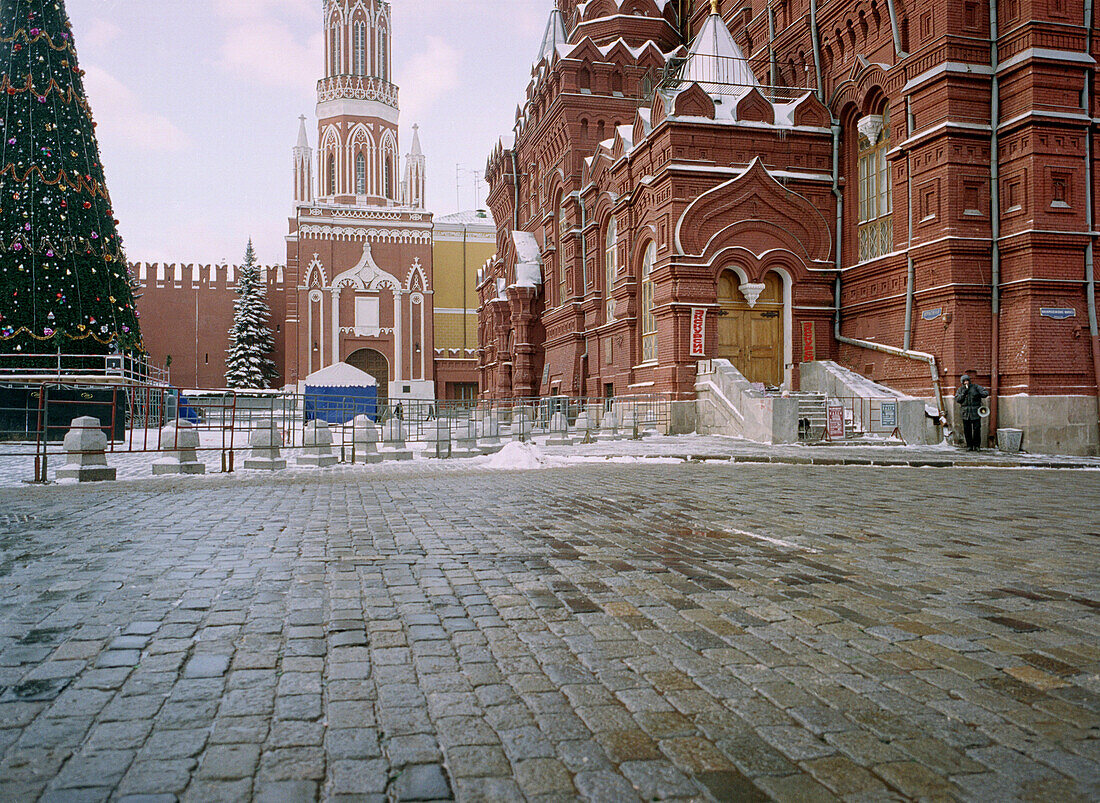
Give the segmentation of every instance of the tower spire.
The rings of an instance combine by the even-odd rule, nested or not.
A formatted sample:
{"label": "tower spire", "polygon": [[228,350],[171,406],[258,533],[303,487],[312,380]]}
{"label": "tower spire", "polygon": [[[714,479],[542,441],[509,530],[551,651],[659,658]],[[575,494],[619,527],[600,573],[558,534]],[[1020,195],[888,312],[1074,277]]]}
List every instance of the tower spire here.
{"label": "tower spire", "polygon": [[421,148],[418,124],[414,124],[410,151],[406,156],[405,172],[402,184],[403,201],[406,206],[421,209],[425,208],[426,170],[426,159]]}
{"label": "tower spire", "polygon": [[312,203],[314,199],[312,169],[312,152],[308,142],[308,137],[306,129],[306,116],[301,114],[297,143],[293,150],[294,172],[294,203]]}
{"label": "tower spire", "polygon": [[567,42],[565,30],[564,17],[558,2],[556,2],[551,12],[540,49],[536,64],[547,58],[552,62],[556,56],[558,46]]}

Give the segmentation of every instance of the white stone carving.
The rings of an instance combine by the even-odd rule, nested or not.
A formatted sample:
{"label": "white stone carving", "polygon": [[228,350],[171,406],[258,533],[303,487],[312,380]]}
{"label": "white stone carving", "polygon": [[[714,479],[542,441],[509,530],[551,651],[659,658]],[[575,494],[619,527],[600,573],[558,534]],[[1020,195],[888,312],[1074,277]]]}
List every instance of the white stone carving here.
{"label": "white stone carving", "polygon": [[857,129],[860,136],[866,139],[869,143],[875,144],[882,130],[884,122],[884,115],[867,115],[857,120]]}
{"label": "white stone carving", "polygon": [[765,283],[744,283],[739,286],[739,290],[745,298],[751,309],[754,308],[759,297],[766,288]]}

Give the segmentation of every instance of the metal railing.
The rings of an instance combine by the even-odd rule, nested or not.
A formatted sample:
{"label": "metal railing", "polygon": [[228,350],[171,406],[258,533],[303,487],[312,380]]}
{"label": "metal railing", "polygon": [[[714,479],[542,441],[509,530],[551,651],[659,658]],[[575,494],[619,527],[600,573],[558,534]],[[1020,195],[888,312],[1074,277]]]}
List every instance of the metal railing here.
{"label": "metal railing", "polygon": [[67,382],[102,378],[106,384],[122,382],[167,385],[171,379],[169,370],[151,363],[147,357],[135,357],[124,354],[94,355],[61,353],[43,354],[11,353],[0,354],[0,382],[21,380]]}
{"label": "metal railing", "polygon": [[378,77],[354,75],[340,75],[321,79],[317,85],[319,103],[344,98],[362,100],[377,101],[396,108],[398,106],[399,90],[397,86]]}
{"label": "metal railing", "polygon": [[899,432],[899,400],[895,397],[874,397],[852,396],[840,397],[830,396],[827,402],[829,406],[838,405],[843,407],[846,433],[850,430],[852,435],[868,435],[889,436]]}
{"label": "metal railing", "polygon": [[66,461],[63,440],[75,418],[90,416],[98,420],[107,437],[107,455],[148,454],[151,461],[175,449],[175,438],[161,445],[162,428],[183,422],[201,435],[197,453],[212,456],[222,472],[234,472],[236,453],[248,450],[252,432],[277,425],[285,448],[302,448],[307,423],[319,419],[329,422],[337,455],[352,447],[355,417],[365,416],[377,425],[394,418],[401,419],[407,443],[424,445],[436,439],[441,422],[449,422],[453,437],[492,414],[506,434],[520,410],[531,424],[523,438],[549,436],[554,415],[561,412],[570,428],[575,428],[579,414],[586,412],[593,428],[612,409],[620,422],[633,421],[633,430],[623,432],[622,437],[639,437],[644,432],[668,432],[671,422],[671,396],[658,394],[592,398],[552,397],[480,400],[379,400],[356,393],[297,393],[220,390],[181,391],[162,385],[125,383],[84,385],[46,382],[0,386],[0,470],[29,482],[48,482],[50,468]]}
{"label": "metal railing", "polygon": [[768,74],[769,66],[766,58],[751,59],[734,57],[695,54],[687,56],[668,59],[657,87],[662,92],[675,92],[691,82],[697,82],[707,94],[719,96],[737,96],[754,87],[768,100],[774,103],[788,103],[816,90],[812,85],[795,87],[780,85],[767,85],[758,83],[755,76]]}

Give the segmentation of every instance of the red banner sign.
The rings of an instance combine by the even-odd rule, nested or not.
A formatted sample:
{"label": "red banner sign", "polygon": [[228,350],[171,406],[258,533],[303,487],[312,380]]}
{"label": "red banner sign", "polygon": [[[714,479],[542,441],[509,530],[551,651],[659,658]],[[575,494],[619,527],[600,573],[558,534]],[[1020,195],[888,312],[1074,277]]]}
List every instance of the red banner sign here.
{"label": "red banner sign", "polygon": [[697,357],[705,356],[705,332],[706,308],[692,308],[691,317],[691,345],[690,356]]}
{"label": "red banner sign", "polygon": [[802,321],[802,342],[803,362],[811,362],[816,360],[815,321]]}
{"label": "red banner sign", "polygon": [[829,405],[827,408],[827,433],[830,440],[837,439],[843,439],[845,435],[845,408],[841,405]]}

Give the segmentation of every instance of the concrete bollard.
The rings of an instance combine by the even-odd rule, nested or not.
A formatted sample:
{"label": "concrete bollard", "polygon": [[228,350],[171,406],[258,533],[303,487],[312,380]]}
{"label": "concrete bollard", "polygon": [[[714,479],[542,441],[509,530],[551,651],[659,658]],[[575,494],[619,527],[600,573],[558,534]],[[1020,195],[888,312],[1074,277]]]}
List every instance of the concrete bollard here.
{"label": "concrete bollard", "polygon": [[482,454],[492,454],[501,450],[502,446],[501,439],[501,427],[498,414],[494,411],[490,411],[483,414],[479,428],[478,447]]}
{"label": "concrete bollard", "polygon": [[101,427],[99,419],[91,416],[77,417],[71,421],[70,428],[63,441],[63,446],[66,452],[66,465],[57,470],[57,479],[75,479],[79,482],[102,481],[111,481],[116,479],[117,470],[113,467],[108,467],[106,459],[107,438]]}
{"label": "concrete bollard", "polygon": [[413,456],[412,451],[406,448],[406,436],[403,421],[395,417],[384,422],[382,429],[382,448],[381,453],[384,460],[389,461],[400,461],[411,460]]}
{"label": "concrete bollard", "polygon": [[593,440],[593,436],[596,430],[596,421],[590,417],[587,410],[582,410],[577,417],[575,424],[575,428],[581,443],[591,443]]}
{"label": "concrete bollard", "polygon": [[197,458],[197,450],[200,444],[199,433],[190,421],[181,420],[168,425],[161,429],[159,439],[159,447],[165,455],[152,463],[152,475],[183,474],[204,474],[207,466]]}
{"label": "concrete bollard", "polygon": [[574,444],[574,440],[569,434],[569,429],[567,417],[562,411],[556,411],[551,418],[549,428],[549,436],[546,441],[546,445],[551,446],[570,446]]}
{"label": "concrete bollard", "polygon": [[604,413],[600,423],[599,429],[594,439],[598,442],[610,441],[619,439],[619,433],[617,413],[613,407]]}
{"label": "concrete bollard", "polygon": [[329,424],[321,420],[314,420],[306,424],[303,435],[303,450],[301,455],[296,458],[297,465],[312,466],[320,468],[336,464],[340,458],[333,452],[333,436]]}
{"label": "concrete bollard", "polygon": [[619,413],[619,426],[622,437],[626,438],[637,439],[636,410],[632,405],[622,407]]}
{"label": "concrete bollard", "polygon": [[443,418],[437,418],[427,423],[426,432],[426,439],[428,443],[427,456],[436,458],[445,459],[451,457],[451,435],[450,420]]}
{"label": "concrete bollard", "polygon": [[251,456],[244,461],[244,468],[270,471],[281,470],[287,468],[287,460],[281,457],[282,433],[273,419],[262,424],[252,431],[249,438],[249,445],[251,449]]}
{"label": "concrete bollard", "polygon": [[527,413],[526,408],[518,407],[513,410],[511,430],[512,440],[520,442],[526,442],[530,441],[533,428],[533,424]]}
{"label": "concrete bollard", "polygon": [[453,430],[454,443],[452,449],[451,456],[456,458],[480,456],[481,452],[477,445],[478,421],[472,416],[466,419],[456,421]]}
{"label": "concrete bollard", "polygon": [[382,462],[383,456],[378,450],[378,444],[380,439],[379,430],[373,421],[366,415],[360,415],[355,417],[352,423],[352,442],[351,463],[357,463],[374,464]]}

